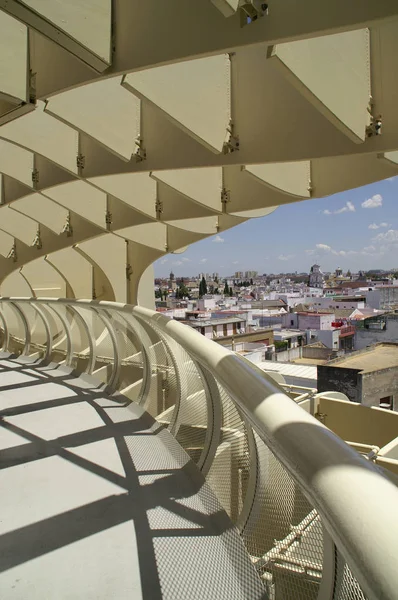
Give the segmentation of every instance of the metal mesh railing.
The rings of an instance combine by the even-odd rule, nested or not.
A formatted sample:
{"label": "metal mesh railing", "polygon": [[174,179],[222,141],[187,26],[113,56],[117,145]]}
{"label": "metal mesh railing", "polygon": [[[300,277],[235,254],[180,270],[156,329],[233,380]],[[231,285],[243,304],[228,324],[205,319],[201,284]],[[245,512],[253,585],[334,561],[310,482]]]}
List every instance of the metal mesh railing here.
{"label": "metal mesh railing", "polygon": [[[273,600],[308,600],[326,598],[337,600],[367,600],[351,569],[342,554],[348,552],[334,536],[322,498],[311,491],[311,484],[318,485],[314,474],[313,480],[303,473],[308,466],[303,461],[308,444],[315,443],[319,454],[319,439],[329,444],[330,435],[324,427],[305,413],[305,417],[295,411],[302,411],[275,384],[271,384],[243,361],[184,326],[174,322],[172,329],[168,320],[151,311],[109,303],[79,302],[48,300],[3,299],[0,303],[0,339],[10,351],[24,354],[42,360],[54,360],[92,375],[101,382],[108,393],[120,392],[130,400],[138,403],[174,435],[181,446],[202,472],[219,501],[240,532],[243,541],[269,598]],[[295,455],[286,447],[302,428],[302,445]],[[325,562],[325,543],[333,544],[334,558]],[[270,398],[267,418],[261,417],[262,398]],[[349,462],[352,450],[340,450]],[[364,470],[373,468],[365,462],[359,466]],[[260,399],[253,408],[250,404],[256,396]],[[278,401],[282,417],[278,419]],[[379,474],[377,483],[385,479]],[[339,442],[333,445],[337,452]],[[366,583],[366,573],[361,573]]]}
{"label": "metal mesh railing", "polygon": [[333,597],[333,600],[367,600],[356,579],[353,575],[346,561],[336,548],[335,551],[335,556],[336,572]]}

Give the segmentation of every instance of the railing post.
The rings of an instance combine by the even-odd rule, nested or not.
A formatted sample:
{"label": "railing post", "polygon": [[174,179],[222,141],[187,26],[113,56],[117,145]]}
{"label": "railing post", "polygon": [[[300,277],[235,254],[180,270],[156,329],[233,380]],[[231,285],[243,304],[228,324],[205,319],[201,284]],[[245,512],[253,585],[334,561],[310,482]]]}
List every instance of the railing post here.
{"label": "railing post", "polygon": [[25,314],[16,302],[10,302],[10,305],[14,310],[21,320],[24,328],[25,336],[25,341],[23,350],[21,354],[23,355],[27,355],[29,354],[31,339],[31,334],[29,324]]}
{"label": "railing post", "polygon": [[9,343],[9,332],[6,320],[4,316],[2,311],[0,309],[0,320],[3,326],[4,338],[2,346],[2,351],[7,351]]}

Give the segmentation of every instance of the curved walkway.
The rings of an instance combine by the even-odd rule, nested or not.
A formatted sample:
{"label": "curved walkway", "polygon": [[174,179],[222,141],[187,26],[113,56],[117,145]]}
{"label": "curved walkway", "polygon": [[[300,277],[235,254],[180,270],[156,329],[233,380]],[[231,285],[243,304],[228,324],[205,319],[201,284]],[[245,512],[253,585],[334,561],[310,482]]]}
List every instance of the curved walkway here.
{"label": "curved walkway", "polygon": [[108,397],[93,379],[85,376],[77,377],[69,370],[54,364],[46,365],[3,354],[0,358],[0,488],[1,501],[0,542],[0,596],[8,599],[41,600],[45,598],[69,599],[142,598],[154,600],[161,598],[178,599],[204,598],[256,600],[266,596],[237,532],[195,466],[172,436],[137,405],[126,402],[122,396]]}

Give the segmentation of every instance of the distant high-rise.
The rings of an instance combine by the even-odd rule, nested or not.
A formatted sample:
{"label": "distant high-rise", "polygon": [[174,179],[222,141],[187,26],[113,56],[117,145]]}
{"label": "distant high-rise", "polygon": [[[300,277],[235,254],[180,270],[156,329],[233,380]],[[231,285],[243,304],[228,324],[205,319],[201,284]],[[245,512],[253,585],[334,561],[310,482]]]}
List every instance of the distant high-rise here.
{"label": "distant high-rise", "polygon": [[257,277],[258,273],[257,271],[246,271],[245,274],[245,278],[247,279],[251,279]]}

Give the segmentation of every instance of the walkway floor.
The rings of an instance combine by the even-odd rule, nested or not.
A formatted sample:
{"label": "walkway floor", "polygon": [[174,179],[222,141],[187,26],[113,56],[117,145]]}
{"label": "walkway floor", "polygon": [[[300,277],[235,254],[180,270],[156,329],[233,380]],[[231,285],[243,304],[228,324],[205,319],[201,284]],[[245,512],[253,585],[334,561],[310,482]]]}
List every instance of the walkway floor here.
{"label": "walkway floor", "polygon": [[0,597],[6,600],[123,599],[132,598],[187,600],[192,598],[225,599],[263,599],[263,590],[237,533],[195,466],[174,439],[137,405],[126,403],[122,397],[108,397],[88,378],[78,378],[69,371],[53,364],[45,366],[0,355]]}

